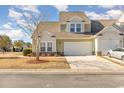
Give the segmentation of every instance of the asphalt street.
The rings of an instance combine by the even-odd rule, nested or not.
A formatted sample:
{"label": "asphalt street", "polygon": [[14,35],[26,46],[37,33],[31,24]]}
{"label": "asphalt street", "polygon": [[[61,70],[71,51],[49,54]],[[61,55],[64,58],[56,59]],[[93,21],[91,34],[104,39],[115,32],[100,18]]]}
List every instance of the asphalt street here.
{"label": "asphalt street", "polygon": [[76,74],[38,74],[34,73],[30,74],[32,73],[27,74],[29,73],[23,74],[24,73],[19,74],[15,73],[17,74],[0,74],[0,87],[3,88],[112,88],[110,87],[115,88],[123,88],[124,86],[124,76],[123,74],[117,75],[92,75]]}

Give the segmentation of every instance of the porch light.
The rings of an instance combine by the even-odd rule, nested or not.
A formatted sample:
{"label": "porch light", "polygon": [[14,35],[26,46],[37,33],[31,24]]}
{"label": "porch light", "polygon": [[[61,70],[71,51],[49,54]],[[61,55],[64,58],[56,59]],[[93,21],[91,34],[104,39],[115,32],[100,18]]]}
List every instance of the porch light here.
{"label": "porch light", "polygon": [[101,37],[104,35],[102,34],[97,35]]}
{"label": "porch light", "polygon": [[41,36],[38,36],[39,39]]}
{"label": "porch light", "polygon": [[54,38],[57,37],[53,35],[50,37]]}
{"label": "porch light", "polygon": [[71,21],[66,21],[69,22]]}
{"label": "porch light", "polygon": [[124,34],[120,33],[119,35],[124,36]]}
{"label": "porch light", "polygon": [[83,19],[82,22],[85,22]]}

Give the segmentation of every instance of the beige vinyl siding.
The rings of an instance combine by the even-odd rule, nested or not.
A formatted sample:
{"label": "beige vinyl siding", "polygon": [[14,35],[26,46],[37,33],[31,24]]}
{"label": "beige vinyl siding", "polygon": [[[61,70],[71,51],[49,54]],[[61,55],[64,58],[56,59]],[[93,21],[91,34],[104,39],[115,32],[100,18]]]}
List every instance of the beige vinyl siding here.
{"label": "beige vinyl siding", "polygon": [[66,24],[62,24],[60,25],[61,31],[62,32],[66,32],[66,28],[67,28]]}
{"label": "beige vinyl siding", "polygon": [[85,32],[91,32],[91,24],[86,24],[84,25],[85,27]]}

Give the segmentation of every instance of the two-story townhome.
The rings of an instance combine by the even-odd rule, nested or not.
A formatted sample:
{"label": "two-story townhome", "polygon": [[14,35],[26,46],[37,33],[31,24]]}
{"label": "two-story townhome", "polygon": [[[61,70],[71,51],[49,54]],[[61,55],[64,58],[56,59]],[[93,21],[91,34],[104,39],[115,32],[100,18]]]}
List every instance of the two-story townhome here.
{"label": "two-story townhome", "polygon": [[[84,12],[60,12],[59,19],[59,21],[55,22],[41,22],[37,27],[32,36],[32,49],[34,53],[36,52],[36,48],[37,38],[40,38],[39,49],[40,53],[53,53],[51,54],[57,53],[63,55],[94,55],[92,54],[101,55],[106,55],[108,50],[111,49],[113,49],[119,47],[124,47],[124,38],[123,33],[124,35],[124,29],[122,25],[121,25],[123,22],[118,23],[118,20],[90,20],[86,15]],[[38,35],[37,37],[36,33],[37,31]]]}

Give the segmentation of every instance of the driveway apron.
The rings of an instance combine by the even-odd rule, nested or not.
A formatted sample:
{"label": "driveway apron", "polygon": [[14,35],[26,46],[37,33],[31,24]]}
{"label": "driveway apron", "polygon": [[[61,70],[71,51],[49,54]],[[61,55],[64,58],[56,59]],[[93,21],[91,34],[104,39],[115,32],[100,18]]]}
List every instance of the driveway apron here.
{"label": "driveway apron", "polygon": [[93,71],[91,70],[97,70],[95,71],[99,70],[101,71],[110,70],[124,70],[124,66],[121,66],[110,61],[106,59],[95,56],[66,56],[66,59],[67,61],[70,65],[71,69],[78,69],[89,70]]}

